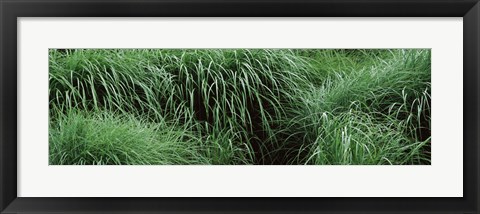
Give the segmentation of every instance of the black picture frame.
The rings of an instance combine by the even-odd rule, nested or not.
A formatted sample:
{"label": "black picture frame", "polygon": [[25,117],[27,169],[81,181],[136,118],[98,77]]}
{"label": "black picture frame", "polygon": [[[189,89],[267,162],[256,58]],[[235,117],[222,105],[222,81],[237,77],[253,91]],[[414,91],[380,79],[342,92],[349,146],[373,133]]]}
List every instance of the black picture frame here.
{"label": "black picture frame", "polygon": [[[297,0],[115,0],[0,0],[1,27],[0,60],[0,144],[1,148],[0,171],[0,209],[1,213],[188,213],[192,212],[205,213],[479,213],[479,171],[478,120],[479,73],[480,7],[479,0]],[[35,198],[17,197],[17,45],[17,17],[150,17],[152,16],[187,17],[355,17],[463,17],[463,97],[464,103],[463,128],[464,145],[463,176],[463,189],[464,197],[456,198],[268,198]]]}

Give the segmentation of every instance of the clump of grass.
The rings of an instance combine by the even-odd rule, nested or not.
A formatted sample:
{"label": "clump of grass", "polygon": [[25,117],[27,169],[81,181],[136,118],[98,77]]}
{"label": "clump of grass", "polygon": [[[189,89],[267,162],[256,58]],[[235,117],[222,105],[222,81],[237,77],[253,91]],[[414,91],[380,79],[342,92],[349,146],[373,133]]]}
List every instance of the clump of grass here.
{"label": "clump of grass", "polygon": [[210,164],[209,159],[201,154],[202,150],[199,139],[192,133],[187,130],[168,125],[164,123],[151,123],[137,119],[131,116],[119,116],[106,112],[97,112],[93,113],[70,111],[67,114],[60,116],[56,119],[55,123],[51,124],[49,135],[50,145],[50,163],[66,165],[75,164],[131,164],[135,165],[160,164]]}
{"label": "clump of grass", "polygon": [[391,53],[389,57],[383,57],[378,64],[352,71],[344,70],[335,72],[327,78],[321,87],[314,87],[304,93],[297,108],[292,109],[292,119],[285,130],[294,130],[288,137],[288,142],[297,142],[292,152],[295,158],[291,159],[296,163],[333,164],[429,164],[430,154],[430,52],[417,50],[405,51],[401,50]]}
{"label": "clump of grass", "polygon": [[[405,129],[409,128],[408,124],[387,115],[377,115],[373,113],[367,113],[363,111],[358,111],[359,107],[352,103],[352,107],[349,111],[336,114],[326,112],[316,115],[311,115],[310,121],[301,128],[305,130],[292,136],[291,140],[302,142],[301,146],[296,150],[291,151],[291,164],[344,165],[354,164],[358,165],[383,164],[424,164],[429,162],[429,157],[425,154],[423,149],[429,144],[430,138],[423,140],[414,139],[405,133]],[[388,118],[388,122],[377,119],[382,117]]]}

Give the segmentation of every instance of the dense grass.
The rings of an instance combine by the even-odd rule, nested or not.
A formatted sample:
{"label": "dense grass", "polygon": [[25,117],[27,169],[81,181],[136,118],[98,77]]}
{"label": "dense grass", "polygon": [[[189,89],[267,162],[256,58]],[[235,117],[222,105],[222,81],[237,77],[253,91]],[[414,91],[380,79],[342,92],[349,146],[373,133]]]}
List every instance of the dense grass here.
{"label": "dense grass", "polygon": [[430,50],[345,50],[221,49],[209,50],[111,49],[49,50],[50,164],[291,164],[430,164]]}

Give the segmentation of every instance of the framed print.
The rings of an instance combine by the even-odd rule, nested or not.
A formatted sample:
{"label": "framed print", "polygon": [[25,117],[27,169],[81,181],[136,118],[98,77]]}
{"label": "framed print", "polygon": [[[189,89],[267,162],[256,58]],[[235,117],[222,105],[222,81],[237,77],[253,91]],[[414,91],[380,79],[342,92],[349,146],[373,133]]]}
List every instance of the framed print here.
{"label": "framed print", "polygon": [[1,209],[1,213],[90,212],[147,212],[170,213],[182,212],[255,213],[359,213],[363,212],[408,213],[478,213],[478,100],[479,1],[321,1],[164,1],[158,0],[136,1],[5,1],[1,2],[2,19],[1,60]]}

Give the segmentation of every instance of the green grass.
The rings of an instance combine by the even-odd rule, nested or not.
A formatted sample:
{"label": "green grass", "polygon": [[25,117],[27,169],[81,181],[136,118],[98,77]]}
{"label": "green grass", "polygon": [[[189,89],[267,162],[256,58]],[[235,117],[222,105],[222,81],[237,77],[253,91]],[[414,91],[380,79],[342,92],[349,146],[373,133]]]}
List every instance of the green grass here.
{"label": "green grass", "polygon": [[49,54],[50,164],[142,164],[219,164],[224,165],[249,164],[430,164],[430,50],[340,50],[232,49],[99,49],[53,50]]}

